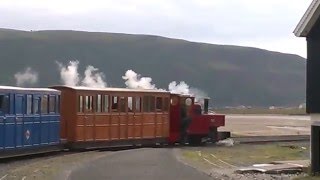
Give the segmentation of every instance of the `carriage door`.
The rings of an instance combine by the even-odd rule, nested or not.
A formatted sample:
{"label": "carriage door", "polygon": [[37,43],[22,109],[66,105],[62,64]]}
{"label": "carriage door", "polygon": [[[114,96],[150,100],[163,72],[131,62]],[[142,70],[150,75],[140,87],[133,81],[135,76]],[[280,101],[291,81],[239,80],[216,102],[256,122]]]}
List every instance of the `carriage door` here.
{"label": "carriage door", "polygon": [[85,115],[84,119],[85,129],[85,140],[88,141],[94,141],[95,137],[94,136],[94,116],[95,116],[93,103],[93,97],[92,95],[88,96],[89,95],[85,96]]}
{"label": "carriage door", "polygon": [[164,104],[163,99],[164,101],[163,97],[156,97],[156,106],[155,110],[156,108],[155,119],[155,130],[154,135],[155,133],[155,138],[163,137],[163,126],[164,122],[162,121],[164,121],[163,116],[164,118],[163,106],[163,102]]}
{"label": "carriage door", "polygon": [[[5,139],[8,138],[14,138],[9,136],[10,137],[5,136],[5,126],[6,118],[8,117],[10,119],[8,116],[10,108],[9,108],[10,106],[9,95],[4,94],[0,94],[0,150],[5,148]],[[12,120],[14,118],[11,118],[11,122]],[[10,141],[14,142],[13,140]]]}
{"label": "carriage door", "polygon": [[171,95],[170,104],[170,132],[169,139],[170,143],[174,143],[177,142],[180,137],[180,126],[181,126],[180,122],[181,120],[180,98],[178,95],[173,94]]}
{"label": "carriage door", "polygon": [[129,110],[127,97],[121,96],[119,98],[119,104],[120,120],[119,124],[120,136],[119,134],[120,139],[128,139],[128,116],[127,114],[128,110]]}
{"label": "carriage door", "polygon": [[134,139],[134,127],[135,129],[134,124],[134,102],[133,97],[128,97],[128,108],[127,125],[127,138],[130,139]]}
{"label": "carriage door", "polygon": [[33,120],[34,118],[33,125],[32,140],[35,146],[36,145],[40,145],[41,143],[41,123],[40,112],[40,108],[41,96],[39,95],[33,95],[32,106]]}
{"label": "carriage door", "polygon": [[133,126],[134,127],[133,134],[134,138],[139,139],[143,138],[143,117],[142,102],[142,98],[139,96],[135,96],[137,97],[134,97],[133,105],[134,109],[134,113]]}
{"label": "carriage door", "polygon": [[[21,94],[16,94],[15,97],[15,114],[14,121],[16,126],[14,132],[14,125],[13,123],[13,127],[9,126],[6,127],[6,135],[8,135],[7,132],[16,133],[11,137],[15,137],[15,141],[16,147],[20,147],[23,146],[25,137],[26,135],[28,139],[29,138],[28,134],[24,132],[23,128],[24,124],[25,103],[25,96]],[[9,127],[12,129],[7,129]],[[9,121],[8,121],[6,122],[11,122]]]}
{"label": "carriage door", "polygon": [[23,122],[23,133],[24,137],[23,140],[24,146],[28,146],[33,145],[33,138],[32,138],[34,135],[35,129],[33,125],[34,125],[34,118],[32,108],[32,103],[33,95],[28,94],[27,96],[26,94],[26,105],[24,118]]}
{"label": "carriage door", "polygon": [[0,150],[4,149],[4,137],[5,139],[4,133],[4,129],[5,113],[4,102],[5,96],[1,94],[0,95]]}

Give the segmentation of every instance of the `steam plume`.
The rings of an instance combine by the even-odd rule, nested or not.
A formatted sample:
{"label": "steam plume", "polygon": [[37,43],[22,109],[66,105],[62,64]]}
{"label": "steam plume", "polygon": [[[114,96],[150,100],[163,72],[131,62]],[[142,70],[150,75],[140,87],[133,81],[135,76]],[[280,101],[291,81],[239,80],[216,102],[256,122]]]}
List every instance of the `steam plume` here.
{"label": "steam plume", "polygon": [[102,88],[107,86],[107,85],[104,80],[103,80],[105,76],[104,75],[102,72],[98,72],[98,68],[96,68],[90,65],[89,67],[88,65],[84,73],[85,75],[84,79],[82,81],[82,85],[87,87],[91,87]]}
{"label": "steam plume", "polygon": [[86,67],[86,69],[84,73],[84,78],[82,79],[78,72],[78,69],[79,61],[70,61],[68,65],[66,66],[58,62],[57,63],[59,67],[60,71],[61,80],[65,85],[72,86],[77,86],[81,85],[87,87],[89,87],[102,88],[107,86],[107,84],[104,80],[105,76],[102,72],[99,72],[99,69],[94,67],[90,65]]}
{"label": "steam plume", "polygon": [[[151,89],[164,90],[162,89],[157,89],[155,84],[152,84],[152,78],[148,77],[143,77],[132,70],[127,70],[124,76],[121,77],[125,80],[126,87],[132,89]],[[195,101],[201,104],[202,103],[204,98],[208,97],[206,93],[203,91],[199,89],[190,87],[189,86],[186,82],[182,81],[178,83],[176,81],[172,81],[168,86],[168,90],[172,93],[177,94],[190,95],[195,97]]]}
{"label": "steam plume", "polygon": [[58,65],[60,70],[60,75],[62,82],[63,83],[68,86],[76,86],[78,85],[80,80],[78,70],[78,66],[79,62],[77,61],[70,61],[68,65],[66,67],[61,63],[57,62]]}
{"label": "steam plume", "polygon": [[176,81],[172,81],[169,85],[169,87],[168,88],[171,93],[187,95],[190,95],[195,97],[195,101],[201,104],[202,104],[203,99],[208,97],[208,95],[203,91],[199,89],[195,88],[189,87],[190,86],[183,81],[182,81],[178,83]]}
{"label": "steam plume", "polygon": [[150,82],[152,82],[152,78],[148,77],[141,77],[141,75],[136,73],[132,70],[127,70],[125,74],[126,75],[121,77],[125,80],[127,81],[125,83],[128,88],[135,89],[156,89],[155,85]]}
{"label": "steam plume", "polygon": [[171,93],[180,94],[189,94],[189,85],[188,85],[183,81],[181,81],[181,82],[177,84],[177,82],[176,81],[172,81],[169,85],[169,87],[168,88]]}
{"label": "steam plume", "polygon": [[190,94],[195,97],[195,101],[201,104],[203,104],[204,97],[205,98],[209,97],[208,96],[208,94],[201,90],[196,88],[190,88]]}
{"label": "steam plume", "polygon": [[19,86],[28,86],[36,84],[38,81],[38,73],[34,71],[33,71],[31,67],[27,67],[24,71],[25,72],[17,72],[14,76],[16,80],[16,85]]}

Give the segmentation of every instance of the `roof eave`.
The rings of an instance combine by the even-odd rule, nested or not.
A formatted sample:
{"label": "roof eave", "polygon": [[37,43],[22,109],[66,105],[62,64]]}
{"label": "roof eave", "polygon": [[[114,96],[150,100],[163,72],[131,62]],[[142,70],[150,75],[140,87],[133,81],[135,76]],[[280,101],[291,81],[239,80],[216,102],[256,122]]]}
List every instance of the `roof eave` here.
{"label": "roof eave", "polygon": [[309,33],[312,28],[316,22],[320,14],[320,0],[313,0],[311,4],[299,22],[294,31],[295,36],[300,37],[306,37]]}

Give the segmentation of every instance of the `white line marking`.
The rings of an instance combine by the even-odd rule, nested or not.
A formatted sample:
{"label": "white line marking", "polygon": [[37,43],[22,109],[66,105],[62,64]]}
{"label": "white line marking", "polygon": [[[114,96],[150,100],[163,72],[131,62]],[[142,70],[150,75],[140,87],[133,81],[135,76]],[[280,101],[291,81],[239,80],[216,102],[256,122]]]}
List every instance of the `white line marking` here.
{"label": "white line marking", "polygon": [[202,156],[201,151],[198,151],[198,156],[202,157],[200,156]]}
{"label": "white line marking", "polygon": [[235,166],[224,161],[216,157],[216,156],[212,154],[210,155],[219,161],[227,165],[232,167],[237,168],[237,166]]}
{"label": "white line marking", "polygon": [[0,180],[3,180],[9,175],[8,174],[4,175],[4,176],[0,178]]}
{"label": "white line marking", "polygon": [[203,158],[204,160],[210,164],[219,168],[223,168],[222,167],[212,162],[205,158]]}

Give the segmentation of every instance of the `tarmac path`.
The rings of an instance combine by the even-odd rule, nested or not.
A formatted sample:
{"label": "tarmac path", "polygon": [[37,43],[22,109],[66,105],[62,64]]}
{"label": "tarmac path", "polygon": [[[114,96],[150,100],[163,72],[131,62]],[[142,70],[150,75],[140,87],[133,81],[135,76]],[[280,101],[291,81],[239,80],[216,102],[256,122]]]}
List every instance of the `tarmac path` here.
{"label": "tarmac path", "polygon": [[72,171],[68,179],[73,180],[84,180],[93,179],[97,180],[102,179],[122,180],[126,179],[151,180],[195,180],[193,179],[202,180],[208,180],[213,178],[195,169],[184,164],[177,160],[174,153],[174,149],[168,148],[141,148],[143,149],[128,150],[115,153],[109,156],[106,156],[97,160],[84,164],[80,167]]}

